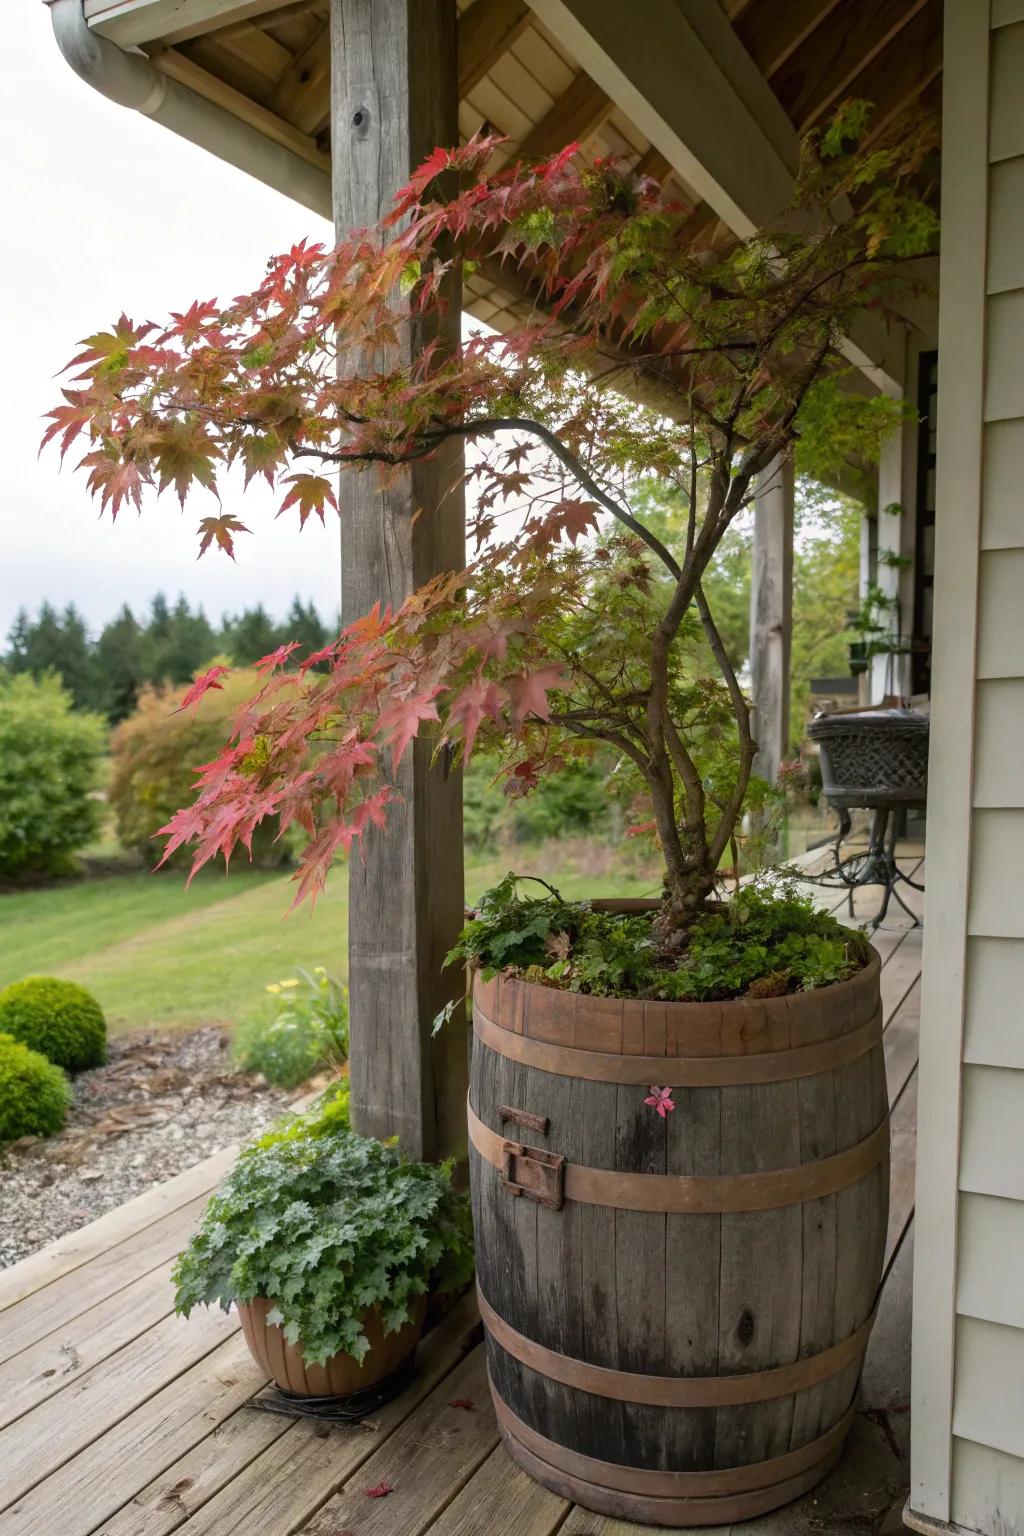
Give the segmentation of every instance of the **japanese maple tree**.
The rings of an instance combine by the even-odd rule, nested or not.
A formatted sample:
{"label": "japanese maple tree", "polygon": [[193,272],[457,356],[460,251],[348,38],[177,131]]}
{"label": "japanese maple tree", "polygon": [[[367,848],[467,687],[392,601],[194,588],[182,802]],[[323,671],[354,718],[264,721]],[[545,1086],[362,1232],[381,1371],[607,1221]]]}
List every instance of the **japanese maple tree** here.
{"label": "japanese maple tree", "polygon": [[[865,309],[885,318],[915,281],[912,259],[934,242],[934,217],[919,193],[931,139],[923,124],[860,150],[864,111],[856,104],[806,144],[792,205],[774,227],[716,253],[686,243],[688,209],[615,162],[587,162],[573,145],[545,163],[486,173],[502,146],[489,138],[431,155],[378,228],[355,232],[333,250],[303,243],[271,261],[257,289],[226,304],[196,302],[161,326],[121,320],[86,342],[46,434],[65,452],[83,437],[89,489],[112,515],[170,487],[183,505],[194,493],[216,498],[232,465],[279,488],[282,514],[344,517],[348,473],[395,475],[455,437],[465,441],[471,555],[465,568],[438,574],[393,611],[376,606],[315,655],[284,645],[259,663],[265,685],[240,713],[230,743],[199,775],[197,798],[168,824],[168,851],[192,843],[196,867],[243,844],[268,815],[307,832],[298,896],[320,886],[335,855],[385,821],[396,766],[414,738],[428,732],[448,766],[486,743],[516,793],[601,743],[612,747],[646,798],[665,864],[667,926],[678,931],[704,906],[742,813],[755,751],[748,706],[701,585],[719,542],[772,464],[804,435],[822,452],[861,447],[893,422],[890,402],[841,390],[844,338]],[[492,275],[521,295],[522,321],[504,335],[478,334],[445,351],[435,339],[452,264]],[[631,505],[630,487],[653,477],[669,483],[687,507],[675,539]],[[218,505],[199,522],[200,542],[231,554],[245,524]],[[220,685],[215,667],[190,689],[187,704]],[[416,346],[395,346],[410,326]]]}

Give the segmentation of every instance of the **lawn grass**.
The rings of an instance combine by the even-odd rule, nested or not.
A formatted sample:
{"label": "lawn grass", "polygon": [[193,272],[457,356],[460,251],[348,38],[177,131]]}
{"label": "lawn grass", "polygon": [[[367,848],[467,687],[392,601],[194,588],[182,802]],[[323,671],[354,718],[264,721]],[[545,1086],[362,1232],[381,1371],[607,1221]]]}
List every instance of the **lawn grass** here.
{"label": "lawn grass", "polygon": [[[266,984],[290,975],[294,967],[321,964],[343,980],[346,972],[347,874],[338,868],[313,911],[306,907],[286,916],[294,892],[287,874],[236,869],[229,876],[206,870],[186,890],[181,874],[131,872],[14,894],[0,894],[0,986],[34,973],[56,975],[80,982],[94,992],[104,1009],[112,1033],[151,1027],[189,1027],[209,1023],[230,1025],[260,1005]],[[598,874],[586,872],[575,858],[550,848],[467,862],[467,900],[472,901],[505,873],[510,863],[546,875],[567,897],[652,894],[652,876],[626,868]]]}

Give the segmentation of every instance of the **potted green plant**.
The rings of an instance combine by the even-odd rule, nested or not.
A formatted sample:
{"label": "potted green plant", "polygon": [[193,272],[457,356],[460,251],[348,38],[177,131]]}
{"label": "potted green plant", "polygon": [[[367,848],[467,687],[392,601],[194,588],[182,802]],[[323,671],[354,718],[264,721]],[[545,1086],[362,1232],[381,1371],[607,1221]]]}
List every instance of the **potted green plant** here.
{"label": "potted green plant", "polygon": [[[867,310],[898,325],[895,303],[916,285],[914,259],[934,246],[936,217],[919,191],[931,137],[926,124],[865,143],[866,104],[853,103],[805,144],[793,205],[775,225],[722,249],[693,251],[685,209],[621,164],[585,161],[573,144],[547,162],[488,174],[493,139],[433,152],[377,229],[357,232],[330,251],[302,244],[271,262],[260,287],[225,306],[196,302],[159,328],[123,320],[88,342],[48,431],[67,447],[84,432],[91,489],[113,514],[151,489],[216,490],[230,465],[278,484],[300,523],[335,508],[334,469],[402,476],[414,462],[440,454],[458,482],[457,444],[468,441],[471,558],[427,580],[394,610],[375,607],[310,656],[283,645],[258,663],[265,680],[220,756],[203,769],[196,798],[168,823],[167,853],[191,843],[196,867],[242,844],[270,816],[306,830],[297,899],[320,888],[336,856],[387,825],[397,768],[416,738],[432,742],[437,773],[454,771],[481,745],[496,753],[513,796],[597,749],[611,749],[664,859],[664,892],[647,912],[606,912],[502,891],[487,920],[474,991],[474,1062],[469,1124],[480,1281],[496,1404],[510,1449],[537,1478],[599,1509],[669,1524],[736,1520],[783,1502],[822,1476],[840,1453],[878,1284],[885,1233],[887,1122],[876,955],[785,891],[762,887],[721,907],[721,870],[740,833],[756,751],[749,706],[703,585],[725,533],[800,442],[805,465],[820,473],[871,451],[902,416],[898,403],[842,389],[843,343]],[[521,326],[455,339],[445,316],[455,266],[510,280],[525,297]],[[655,476],[686,508],[675,535],[646,513],[632,486]],[[202,545],[231,552],[244,524],[221,508],[200,522]],[[196,680],[184,706],[221,684],[218,665]]]}
{"label": "potted green plant", "polygon": [[237,1307],[245,1337],[258,1364],[287,1392],[307,1396],[348,1396],[392,1375],[417,1346],[430,1293],[458,1293],[473,1275],[472,1242],[467,1202],[452,1186],[449,1168],[406,1162],[395,1149],[349,1131],[343,1097],[246,1147],[210,1201],[198,1231],[178,1260],[174,1272],[177,1310],[186,1317],[197,1304]]}

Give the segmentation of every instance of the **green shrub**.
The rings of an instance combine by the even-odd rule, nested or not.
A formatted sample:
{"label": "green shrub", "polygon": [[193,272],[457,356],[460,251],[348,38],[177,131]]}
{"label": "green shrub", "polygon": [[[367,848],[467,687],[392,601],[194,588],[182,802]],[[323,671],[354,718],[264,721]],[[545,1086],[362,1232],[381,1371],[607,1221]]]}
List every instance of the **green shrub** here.
{"label": "green shrub", "polygon": [[471,1225],[467,1198],[452,1187],[450,1167],[405,1162],[395,1148],[346,1130],[334,1134],[300,1135],[245,1149],[210,1201],[198,1232],[175,1264],[176,1309],[187,1316],[194,1306],[269,1298],[276,1303],[267,1320],[281,1325],[289,1342],[302,1340],[306,1362],[319,1363],[342,1351],[362,1360],[369,1345],[361,1324],[366,1310],[378,1307],[385,1332],[395,1331],[412,1318],[417,1299],[433,1290],[456,1292],[468,1282],[473,1270]]}
{"label": "green shrub", "polygon": [[92,796],[97,784],[98,766],[105,747],[105,726],[97,716],[72,711],[72,699],[53,673],[37,679],[27,674],[5,676],[0,671],[0,876],[62,875],[74,871],[73,853],[93,839],[101,821],[102,803]]}
{"label": "green shrub", "polygon": [[243,1070],[261,1072],[270,1084],[288,1089],[298,1085],[326,1067],[343,1063],[348,1054],[348,1016],[345,989],[319,965],[311,974],[299,968],[299,975],[271,984],[265,989],[272,1001],[268,1010],[240,1022],[236,1028],[233,1045],[235,1061]]}
{"label": "green shrub", "polygon": [[558,773],[543,777],[534,791],[524,798],[510,800],[500,779],[495,781],[501,765],[494,756],[474,755],[464,773],[464,835],[467,848],[489,851],[501,839],[530,844],[548,839],[586,834],[598,837],[611,836],[615,820],[615,806],[609,795],[608,781],[616,760],[612,753],[602,754],[570,765]]}
{"label": "green shrub", "polygon": [[11,984],[0,992],[0,1030],[71,1073],[100,1065],[106,1056],[106,1023],[99,1005],[89,992],[75,983],[48,977],[33,977]]}
{"label": "green shrub", "polygon": [[0,1034],[0,1144],[12,1141],[24,1136],[46,1136],[54,1134],[62,1128],[71,1099],[70,1087],[64,1072],[41,1055],[7,1034]]}
{"label": "green shrub", "polygon": [[[111,737],[112,771],[108,798],[115,812],[118,838],[125,848],[137,852],[151,868],[163,857],[163,840],[156,835],[177,811],[194,799],[196,771],[220,753],[230,733],[231,723],[239,707],[257,691],[261,682],[254,670],[240,670],[224,678],[221,689],[209,691],[196,708],[178,712],[181,688],[149,687],[142,690],[136,711],[116,728]],[[290,854],[286,840],[278,841],[279,821],[270,817],[256,828],[252,841],[252,864],[261,867],[276,867],[288,861]],[[172,869],[188,868],[193,860],[191,850],[182,847],[167,862]]]}

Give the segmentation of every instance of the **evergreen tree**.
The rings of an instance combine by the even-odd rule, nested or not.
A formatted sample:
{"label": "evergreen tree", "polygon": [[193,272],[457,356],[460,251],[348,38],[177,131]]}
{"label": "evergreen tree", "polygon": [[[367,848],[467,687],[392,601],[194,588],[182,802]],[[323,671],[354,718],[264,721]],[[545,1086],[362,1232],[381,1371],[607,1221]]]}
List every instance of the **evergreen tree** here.
{"label": "evergreen tree", "polygon": [[72,697],[76,708],[91,709],[97,705],[97,677],[85,624],[74,604],[70,604],[60,615],[50,603],[45,602],[34,621],[21,609],[9,636],[8,664],[11,671],[29,673],[38,678],[49,672],[57,674]]}
{"label": "evergreen tree", "polygon": [[207,664],[217,649],[217,636],[201,608],[194,615],[184,594],[180,594],[172,610],[162,593],[153,600],[146,644],[146,680],[156,684],[167,682],[176,684],[190,682],[197,671]]}
{"label": "evergreen tree", "polygon": [[240,615],[225,619],[223,638],[226,648],[236,666],[250,666],[275,649],[285,635],[277,629],[261,604],[254,608],[244,610]]}
{"label": "evergreen tree", "polygon": [[305,606],[300,597],[296,594],[282,627],[284,634],[291,640],[298,641],[303,647],[305,653],[319,650],[326,644],[328,637],[327,631],[312,600]]}
{"label": "evergreen tree", "polygon": [[187,684],[221,652],[237,666],[250,666],[285,640],[297,639],[306,653],[322,648],[334,632],[323,623],[314,603],[295,596],[283,625],[277,625],[261,604],[224,619],[219,629],[212,626],[201,606],[194,613],[186,596],[181,593],[172,607],[161,591],[152,598],[146,618],[138,619],[127,604],[103,628],[95,641],[90,638],[83,618],[73,603],[61,613],[45,601],[34,618],[24,607],[15,616],[0,663],[9,673],[28,673],[38,677],[52,671],[60,676],[77,709],[101,711],[115,724],[134,713],[143,685]]}
{"label": "evergreen tree", "polygon": [[17,612],[14,623],[8,634],[8,650],[5,657],[6,669],[12,673],[24,672],[28,670],[28,651],[32,626],[32,622],[26,609],[22,607]]}
{"label": "evergreen tree", "polygon": [[112,723],[118,723],[134,711],[141,686],[147,679],[144,632],[128,605],[124,605],[118,617],[105,626],[97,642],[95,652],[97,670],[103,693],[103,707]]}

